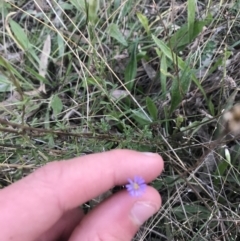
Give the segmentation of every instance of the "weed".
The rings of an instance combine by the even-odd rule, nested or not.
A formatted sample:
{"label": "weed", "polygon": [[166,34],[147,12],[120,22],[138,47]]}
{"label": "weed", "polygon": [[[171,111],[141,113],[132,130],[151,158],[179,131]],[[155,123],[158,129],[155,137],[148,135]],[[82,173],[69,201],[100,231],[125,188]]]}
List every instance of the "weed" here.
{"label": "weed", "polygon": [[[163,156],[165,161],[165,172],[151,184],[162,194],[163,206],[157,214],[145,224],[136,236],[134,240],[237,240],[239,236],[239,147],[238,136],[230,130],[226,133],[226,124],[221,116],[233,110],[240,97],[238,92],[239,78],[239,1],[189,0],[162,1],[146,0],[105,1],[63,0],[45,1],[10,1],[0,2],[1,21],[0,48],[0,137],[0,187],[4,187],[26,175],[39,166],[56,159],[65,159],[75,156],[118,148],[127,148],[142,151],[156,152]],[[239,118],[235,125],[240,128]]]}

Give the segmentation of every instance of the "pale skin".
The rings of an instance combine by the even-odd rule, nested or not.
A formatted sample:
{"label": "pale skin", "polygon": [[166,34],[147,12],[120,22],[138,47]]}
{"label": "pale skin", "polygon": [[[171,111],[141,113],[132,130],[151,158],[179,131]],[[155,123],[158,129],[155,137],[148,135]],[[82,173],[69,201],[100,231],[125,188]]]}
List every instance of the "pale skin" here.
{"label": "pale skin", "polygon": [[161,205],[161,199],[158,191],[148,185],[147,189],[141,197],[133,197],[125,190],[119,192],[109,197],[85,216],[79,207],[80,205],[105,192],[116,185],[122,185],[126,184],[128,178],[133,178],[135,175],[143,177],[147,183],[155,179],[163,171],[163,160],[158,154],[144,153],[127,150],[115,150],[112,151],[79,157],[66,161],[53,162],[39,169],[28,176],[4,189],[0,190],[0,240],[9,241],[75,241],[83,240],[100,241],[123,241],[131,240],[141,225],[152,215],[157,212]]}

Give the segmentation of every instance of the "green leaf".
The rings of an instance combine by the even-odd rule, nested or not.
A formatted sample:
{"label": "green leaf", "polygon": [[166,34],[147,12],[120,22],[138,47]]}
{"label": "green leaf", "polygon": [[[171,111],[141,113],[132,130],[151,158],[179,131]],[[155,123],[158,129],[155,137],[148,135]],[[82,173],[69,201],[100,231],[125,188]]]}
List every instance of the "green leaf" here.
{"label": "green leaf", "polygon": [[161,60],[161,65],[160,63],[161,69],[160,68],[161,74],[160,79],[161,83],[161,87],[163,98],[165,98],[167,93],[167,68],[168,70],[167,60],[165,55],[162,55]]}
{"label": "green leaf", "polygon": [[161,58],[163,53],[168,59],[169,59],[181,70],[189,76],[183,76],[183,79],[182,77],[179,84],[179,80],[177,79],[176,78],[172,88],[172,93],[176,99],[172,100],[173,101],[171,109],[172,111],[174,106],[177,106],[177,102],[181,103],[180,102],[181,100],[180,95],[181,94],[176,92],[178,91],[182,91],[182,94],[186,93],[187,89],[188,89],[192,79],[194,82],[201,91],[203,94],[206,100],[207,100],[206,94],[204,90],[190,67],[179,57],[162,41],[153,35],[152,36],[152,37],[157,46],[159,47],[162,52],[162,53],[156,49],[157,54],[158,54]]}
{"label": "green leaf", "polygon": [[[155,37],[153,37],[154,40],[165,56],[166,56],[172,61],[176,64],[178,65],[182,72],[182,76],[181,77],[179,76],[174,78],[173,81],[171,89],[171,102],[170,113],[179,105],[183,97],[183,96],[187,91],[190,85],[191,81],[191,77],[189,76],[185,77],[185,73],[189,73],[190,74],[192,72],[188,66],[183,60],[170,50],[166,44],[160,40]],[[158,50],[157,53],[159,54]]]}
{"label": "green leaf", "polygon": [[211,74],[217,69],[221,66],[225,64],[223,63],[227,60],[225,59],[229,59],[229,58],[232,54],[232,52],[230,51],[226,51],[225,56],[225,58],[219,57],[218,59],[216,58],[214,63],[210,69],[209,69],[208,73],[209,75]]}
{"label": "green leaf", "polygon": [[194,24],[193,28],[193,32],[191,36],[191,39],[189,39],[188,29],[188,25],[186,24],[185,24],[173,34],[169,42],[168,46],[172,48],[177,51],[183,50],[186,46],[192,42],[202,31],[202,30],[206,23],[206,21],[195,21]]}
{"label": "green leaf", "polygon": [[199,217],[206,219],[210,216],[210,211],[206,208],[204,206],[192,204],[188,204],[190,205],[183,205],[185,206],[180,205],[173,208],[172,211],[175,215],[181,219],[184,219],[186,214],[191,216],[196,215]]}
{"label": "green leaf", "polygon": [[[8,72],[9,74],[10,72],[10,76],[9,78],[13,84],[17,89],[19,91],[21,91],[21,85],[19,81],[19,79],[23,79],[24,81],[24,78],[20,75],[18,71],[17,71],[1,56],[0,57],[0,65],[6,68]],[[15,76],[15,75],[18,77],[17,79]]]}
{"label": "green leaf", "polygon": [[148,20],[146,16],[139,12],[137,12],[137,16],[140,22],[144,28],[148,35],[149,33],[150,35],[150,31],[149,24]]}
{"label": "green leaf", "polygon": [[15,37],[18,41],[18,42],[26,52],[27,51],[31,48],[31,43],[29,41],[27,36],[24,31],[19,24],[14,21],[10,19],[10,21],[9,21],[12,31],[13,32]]}
{"label": "green leaf", "polygon": [[70,0],[71,4],[74,6],[75,6],[76,9],[81,12],[85,12],[86,8],[85,4],[85,0]]}
{"label": "green leaf", "polygon": [[127,0],[127,2],[126,0],[123,4],[121,0],[120,2],[120,6],[119,9],[117,9],[118,12],[120,8],[121,10],[118,18],[121,19],[123,19],[126,15],[130,16],[129,15],[132,11],[133,10],[133,6],[135,6],[135,0]]}
{"label": "green leaf", "polygon": [[28,73],[32,74],[36,80],[37,80],[41,83],[48,84],[46,85],[52,86],[52,83],[51,83],[45,78],[40,75],[35,70],[30,67],[26,66],[26,71],[28,71]]}
{"label": "green leaf", "polygon": [[146,103],[148,111],[150,114],[150,115],[154,121],[156,121],[158,116],[158,111],[156,106],[152,99],[149,97],[146,98]]}
{"label": "green leaf", "polygon": [[177,63],[179,68],[182,70],[185,70],[187,66],[186,66],[185,62],[172,51],[164,42],[153,35],[152,36],[152,37],[157,46],[159,47],[165,56],[169,58],[172,62],[176,64]]}
{"label": "green leaf", "polygon": [[194,35],[194,28],[195,16],[196,8],[196,4],[195,0],[188,0],[187,4],[188,6],[188,38],[190,43]]}
{"label": "green leaf", "polygon": [[227,169],[228,167],[229,169],[230,164],[224,159],[223,159],[218,166],[216,172],[215,170],[215,175],[218,176],[222,177],[224,173]]}
{"label": "green leaf", "polygon": [[88,2],[87,6],[88,8],[87,10],[88,14],[88,18],[90,22],[94,24],[95,23],[97,22],[98,18],[99,2],[99,0],[89,0],[85,2]]}
{"label": "green leaf", "polygon": [[136,121],[141,125],[144,125],[152,123],[150,122],[152,121],[148,119],[150,118],[148,117],[140,110],[131,110],[132,114],[133,112],[133,117],[135,120]]}
{"label": "green leaf", "polygon": [[7,4],[7,1],[0,1],[0,11],[2,15],[3,16],[7,16],[9,11],[11,11],[11,6],[8,2]]}
{"label": "green leaf", "polygon": [[186,70],[182,71],[180,71],[179,75],[173,79],[173,81],[171,89],[171,102],[170,113],[172,113],[178,106],[182,100],[185,95],[188,91],[191,81],[190,72]]}
{"label": "green leaf", "polygon": [[111,23],[113,24],[110,24],[107,30],[110,36],[115,39],[120,43],[125,46],[128,46],[128,44],[123,35],[119,29],[117,24]]}
{"label": "green leaf", "polygon": [[171,100],[170,113],[175,110],[175,109],[180,103],[182,99],[182,95],[180,89],[179,82],[177,77],[176,76],[173,80],[171,90]]}
{"label": "green leaf", "polygon": [[45,114],[44,123],[44,128],[49,129],[50,127],[49,114],[50,111],[48,107]]}
{"label": "green leaf", "polygon": [[134,80],[136,76],[137,72],[137,43],[136,43],[132,46],[132,50],[130,52],[131,54],[130,59],[125,70],[124,77],[126,86],[129,91],[131,91],[133,87],[134,83]]}
{"label": "green leaf", "polygon": [[52,97],[50,103],[50,105],[53,111],[53,113],[55,117],[60,113],[61,113],[62,109],[63,109],[63,105],[61,99],[57,96],[59,95],[55,95],[53,96]]}
{"label": "green leaf", "polygon": [[28,53],[35,59],[37,63],[39,63],[39,59],[35,52],[34,51],[32,45],[29,40],[26,34],[20,25],[11,19],[10,18],[9,22],[13,33],[19,45]]}
{"label": "green leaf", "polygon": [[214,116],[215,116],[215,107],[211,99],[211,97],[208,102],[208,108],[210,112],[211,115]]}
{"label": "green leaf", "polygon": [[0,92],[4,92],[11,91],[15,88],[14,87],[11,82],[12,81],[9,81],[7,77],[1,74],[0,75]]}
{"label": "green leaf", "polygon": [[65,46],[65,44],[63,38],[60,34],[57,34],[57,38],[58,48],[59,57],[62,58],[64,54]]}

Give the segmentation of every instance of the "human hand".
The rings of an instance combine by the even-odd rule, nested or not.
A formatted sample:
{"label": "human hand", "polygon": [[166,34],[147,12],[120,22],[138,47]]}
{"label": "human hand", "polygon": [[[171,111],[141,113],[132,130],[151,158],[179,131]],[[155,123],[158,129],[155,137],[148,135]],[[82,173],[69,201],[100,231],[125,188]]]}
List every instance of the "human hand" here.
{"label": "human hand", "polygon": [[50,163],[39,169],[28,176],[4,189],[0,190],[0,240],[7,241],[56,241],[64,240],[75,241],[79,240],[104,241],[108,241],[131,240],[138,229],[150,216],[157,212],[161,204],[161,200],[157,191],[148,185],[144,194],[138,197],[133,197],[125,190],[119,192],[105,200],[88,214],[84,216],[83,212],[78,206],[99,195],[117,185],[122,185],[126,184],[128,178],[132,178],[137,175],[143,177],[147,183],[156,178],[161,172],[163,168],[163,162],[161,157],[156,154],[143,153],[127,150],[116,150],[108,152],[93,154],[75,158],[71,160]]}

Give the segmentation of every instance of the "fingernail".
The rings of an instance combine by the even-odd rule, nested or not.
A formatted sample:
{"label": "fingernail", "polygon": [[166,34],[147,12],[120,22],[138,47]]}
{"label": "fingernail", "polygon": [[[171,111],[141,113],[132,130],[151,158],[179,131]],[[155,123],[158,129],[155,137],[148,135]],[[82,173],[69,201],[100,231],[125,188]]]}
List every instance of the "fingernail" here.
{"label": "fingernail", "polygon": [[131,217],[131,218],[135,224],[140,226],[141,225],[149,218],[154,214],[156,213],[158,209],[157,206],[151,203],[145,202],[136,202],[133,206],[130,213]]}
{"label": "fingernail", "polygon": [[144,152],[142,153],[148,156],[154,156],[158,155],[158,154],[150,152]]}

